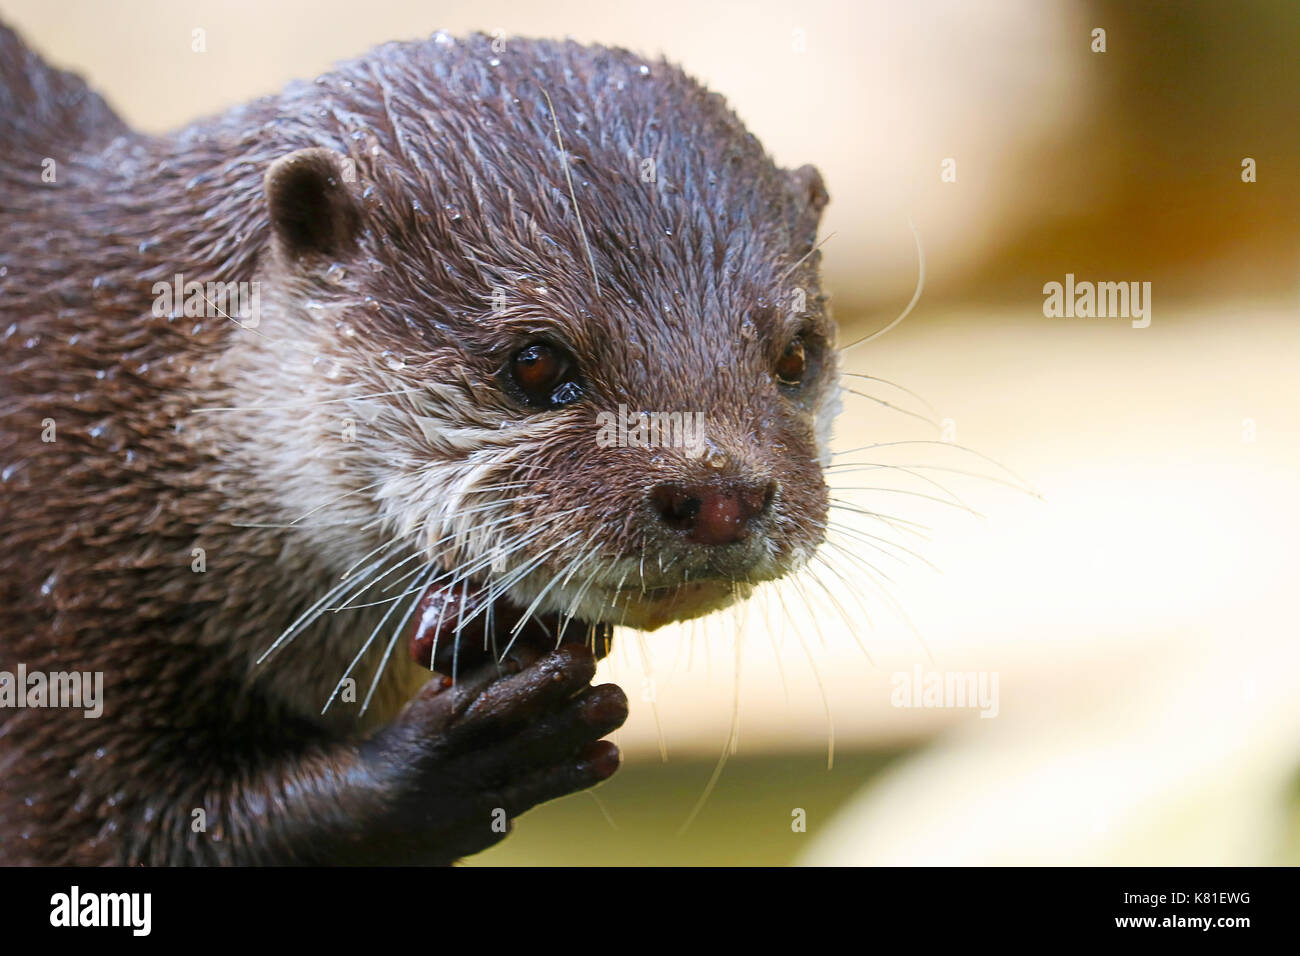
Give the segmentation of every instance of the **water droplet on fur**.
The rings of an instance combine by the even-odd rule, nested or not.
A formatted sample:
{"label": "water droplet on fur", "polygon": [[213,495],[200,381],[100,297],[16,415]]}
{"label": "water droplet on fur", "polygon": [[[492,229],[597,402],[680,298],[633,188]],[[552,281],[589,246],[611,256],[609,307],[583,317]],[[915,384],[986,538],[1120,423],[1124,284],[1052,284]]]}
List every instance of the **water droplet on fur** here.
{"label": "water droplet on fur", "polygon": [[57,581],[58,573],[53,571],[40,585],[40,591],[43,596],[48,596],[52,593],[53,588]]}
{"label": "water droplet on fur", "polygon": [[336,262],[332,264],[325,273],[327,280],[337,284],[341,282],[346,277],[346,271],[342,264]]}
{"label": "water droplet on fur", "polygon": [[386,360],[386,364],[389,369],[393,371],[402,371],[406,366],[406,362],[401,356],[397,356],[390,352],[384,352],[383,355]]}
{"label": "water droplet on fur", "polygon": [[643,76],[648,76],[650,73],[650,68],[646,65],[641,65],[638,70],[639,74]]}

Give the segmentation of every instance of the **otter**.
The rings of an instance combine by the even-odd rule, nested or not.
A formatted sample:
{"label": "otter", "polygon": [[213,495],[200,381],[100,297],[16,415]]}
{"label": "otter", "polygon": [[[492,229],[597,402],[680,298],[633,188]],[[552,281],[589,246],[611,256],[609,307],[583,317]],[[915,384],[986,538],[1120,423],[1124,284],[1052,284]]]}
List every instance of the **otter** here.
{"label": "otter", "polygon": [[[591,682],[616,625],[646,630],[722,608],[808,561],[826,533],[828,432],[838,404],[833,325],[820,283],[816,232],[828,194],[815,168],[780,169],[722,99],[668,63],[578,42],[445,36],[382,46],[334,71],[164,136],[135,133],[77,76],[51,68],[0,26],[0,595],[0,672],[103,677],[100,716],[0,688],[0,861],[12,864],[209,864],[450,863],[498,842],[524,810],[608,779],[621,760],[608,736],[628,715],[622,690]],[[645,441],[647,418],[699,413],[698,444]],[[615,410],[632,424],[629,441],[600,442],[598,421]]]}

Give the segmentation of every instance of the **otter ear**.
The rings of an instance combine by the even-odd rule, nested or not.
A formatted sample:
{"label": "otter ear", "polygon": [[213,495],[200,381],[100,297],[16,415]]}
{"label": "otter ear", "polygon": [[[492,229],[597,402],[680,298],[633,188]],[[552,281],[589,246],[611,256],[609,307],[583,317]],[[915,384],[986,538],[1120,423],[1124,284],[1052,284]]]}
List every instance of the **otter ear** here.
{"label": "otter ear", "polygon": [[264,184],[273,234],[280,249],[289,260],[297,260],[310,255],[337,255],[352,247],[360,227],[359,206],[348,184],[356,179],[352,162],[333,150],[322,148],[308,148],[291,153],[275,161],[267,171]]}
{"label": "otter ear", "polygon": [[795,198],[795,214],[794,233],[810,247],[815,243],[817,230],[822,212],[829,201],[829,196],[819,171],[813,165],[805,165],[797,169],[788,171],[786,175]]}

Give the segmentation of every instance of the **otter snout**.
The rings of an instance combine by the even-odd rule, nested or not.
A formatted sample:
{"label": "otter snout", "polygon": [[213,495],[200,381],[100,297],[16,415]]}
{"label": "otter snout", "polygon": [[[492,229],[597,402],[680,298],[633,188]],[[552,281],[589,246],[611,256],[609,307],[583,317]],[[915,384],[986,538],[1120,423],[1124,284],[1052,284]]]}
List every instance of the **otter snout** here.
{"label": "otter snout", "polygon": [[685,484],[666,483],[656,486],[650,493],[650,504],[662,525],[683,534],[692,543],[715,546],[737,543],[745,539],[753,526],[769,509],[776,490],[776,482],[740,482],[722,479]]}

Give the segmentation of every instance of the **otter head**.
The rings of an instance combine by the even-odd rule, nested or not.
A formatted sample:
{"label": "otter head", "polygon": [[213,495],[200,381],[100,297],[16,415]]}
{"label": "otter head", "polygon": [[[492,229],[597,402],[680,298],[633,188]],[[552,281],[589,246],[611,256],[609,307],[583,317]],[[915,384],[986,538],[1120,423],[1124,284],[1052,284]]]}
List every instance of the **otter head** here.
{"label": "otter head", "polygon": [[[665,64],[649,69],[628,54],[567,45],[524,44],[495,68],[469,55],[432,100],[425,79],[437,73],[436,49],[405,49],[400,68],[381,59],[386,122],[345,130],[335,149],[315,147],[282,156],[264,180],[273,236],[265,337],[290,342],[302,394],[319,400],[294,423],[317,462],[312,486],[285,486],[294,510],[335,501],[363,530],[340,549],[349,562],[377,547],[414,554],[415,587],[460,587],[520,613],[651,628],[718,609],[807,562],[824,537],[829,499],[822,472],[836,396],[833,327],[819,286],[815,231],[828,196],[815,169],[780,170],[719,99]],[[364,94],[342,77],[324,85],[336,116],[365,116]]]}

